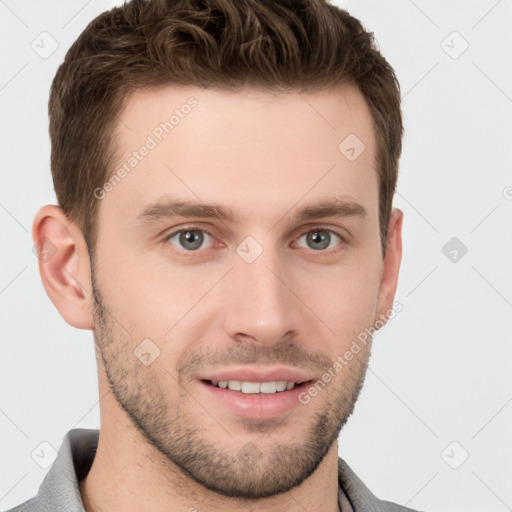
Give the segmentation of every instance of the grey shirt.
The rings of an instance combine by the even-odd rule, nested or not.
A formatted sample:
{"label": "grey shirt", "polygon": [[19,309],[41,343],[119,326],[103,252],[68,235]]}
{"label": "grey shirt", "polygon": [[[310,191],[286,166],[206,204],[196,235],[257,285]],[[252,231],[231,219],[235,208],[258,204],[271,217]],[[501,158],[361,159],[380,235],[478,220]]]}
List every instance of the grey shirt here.
{"label": "grey shirt", "polygon": [[[66,435],[59,450],[57,457],[44,479],[36,496],[5,512],[85,512],[80,492],[79,481],[85,477],[90,470],[97,448],[100,430],[76,428],[69,431]],[[412,510],[386,501],[382,501],[376,498],[340,457],[338,463],[338,479],[339,483],[338,492],[339,507],[342,512],[416,512]]]}

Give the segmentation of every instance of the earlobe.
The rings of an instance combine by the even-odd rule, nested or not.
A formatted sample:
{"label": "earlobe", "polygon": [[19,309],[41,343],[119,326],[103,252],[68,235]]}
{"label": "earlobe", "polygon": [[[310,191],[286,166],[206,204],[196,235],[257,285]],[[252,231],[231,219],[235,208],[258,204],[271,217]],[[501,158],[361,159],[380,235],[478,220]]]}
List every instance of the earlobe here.
{"label": "earlobe", "polygon": [[378,301],[377,316],[376,321],[379,320],[381,324],[386,322],[391,312],[398,282],[399,272],[402,255],[402,235],[403,213],[399,208],[393,208],[389,222],[387,246],[386,253],[383,261]]}
{"label": "earlobe", "polygon": [[54,205],[46,205],[38,211],[33,221],[32,236],[38,253],[39,269],[43,285],[49,297],[62,316],[70,325],[82,329],[93,329],[92,303],[90,263],[87,246],[81,232],[75,223],[69,220],[59,207]]}

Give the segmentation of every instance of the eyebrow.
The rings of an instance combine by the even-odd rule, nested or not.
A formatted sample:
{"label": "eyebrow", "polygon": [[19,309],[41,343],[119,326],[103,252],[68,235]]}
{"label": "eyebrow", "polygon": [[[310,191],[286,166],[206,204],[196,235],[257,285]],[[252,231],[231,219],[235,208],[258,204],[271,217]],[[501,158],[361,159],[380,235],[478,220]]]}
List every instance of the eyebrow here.
{"label": "eyebrow", "polygon": [[[176,217],[199,218],[212,218],[231,223],[240,223],[240,218],[232,209],[219,205],[214,205],[169,199],[158,201],[150,205],[137,215],[136,219],[146,224],[150,224],[163,219],[168,219]],[[298,210],[293,217],[293,222],[299,222],[326,217],[355,217],[366,218],[367,210],[360,204],[343,196],[324,200],[316,204],[306,206]]]}

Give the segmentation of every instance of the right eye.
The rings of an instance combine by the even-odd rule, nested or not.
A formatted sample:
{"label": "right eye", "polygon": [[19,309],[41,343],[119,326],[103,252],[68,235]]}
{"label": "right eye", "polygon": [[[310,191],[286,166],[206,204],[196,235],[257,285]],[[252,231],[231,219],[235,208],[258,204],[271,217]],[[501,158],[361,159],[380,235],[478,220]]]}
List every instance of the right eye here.
{"label": "right eye", "polygon": [[170,243],[176,247],[187,252],[193,252],[206,247],[201,247],[204,243],[209,241],[209,239],[214,240],[212,236],[204,230],[198,229],[182,229],[172,233],[165,238],[165,241]]}

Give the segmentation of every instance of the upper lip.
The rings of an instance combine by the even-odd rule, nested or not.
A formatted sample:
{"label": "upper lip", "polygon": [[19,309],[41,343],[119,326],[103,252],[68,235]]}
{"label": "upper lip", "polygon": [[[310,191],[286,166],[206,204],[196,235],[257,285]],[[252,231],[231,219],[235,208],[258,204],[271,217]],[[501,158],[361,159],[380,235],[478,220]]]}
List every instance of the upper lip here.
{"label": "upper lip", "polygon": [[202,380],[221,381],[228,381],[235,380],[253,382],[264,382],[283,381],[301,383],[315,379],[311,374],[303,370],[286,367],[268,367],[264,368],[251,366],[253,367],[245,367],[227,368],[202,375],[198,378]]}

